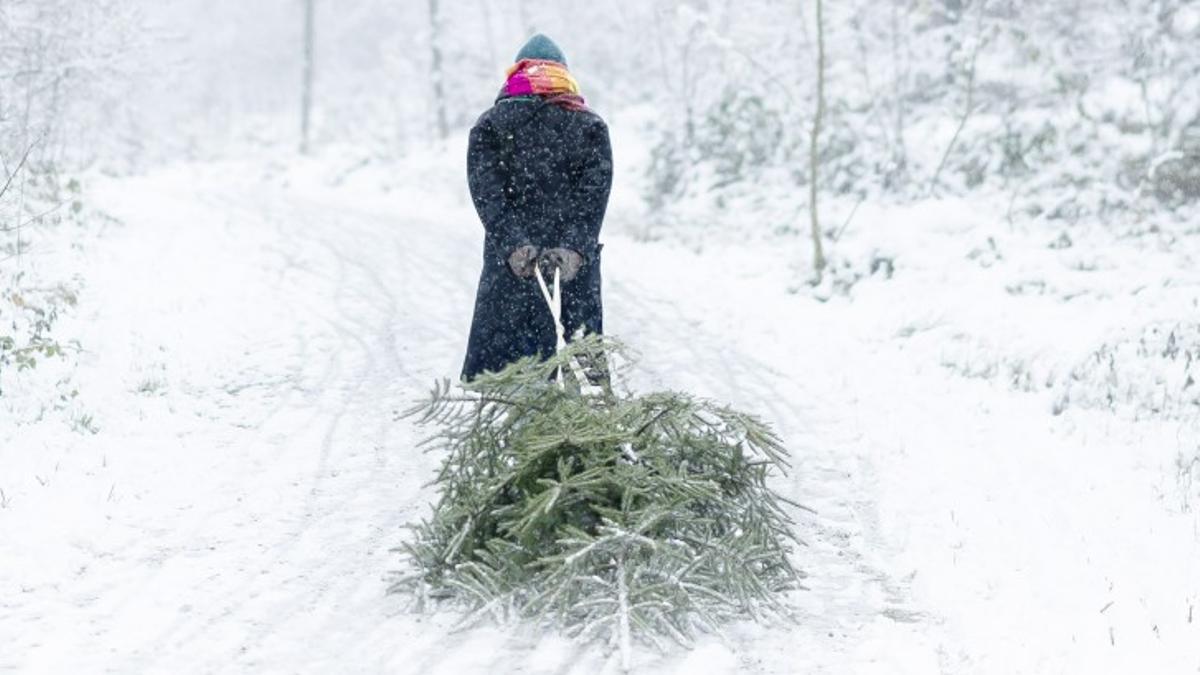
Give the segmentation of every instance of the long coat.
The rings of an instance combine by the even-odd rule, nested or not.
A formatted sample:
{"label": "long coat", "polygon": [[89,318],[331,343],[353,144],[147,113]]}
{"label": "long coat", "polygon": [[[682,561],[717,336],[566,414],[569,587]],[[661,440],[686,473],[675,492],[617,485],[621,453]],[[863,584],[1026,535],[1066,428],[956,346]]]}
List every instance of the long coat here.
{"label": "long coat", "polygon": [[583,326],[588,334],[602,333],[602,311],[599,236],[612,183],[612,159],[608,128],[601,118],[592,112],[565,109],[536,96],[502,99],[481,116],[469,134],[468,175],[473,202],[484,227],[483,265],[462,377],[468,380],[485,371],[497,371],[523,356],[554,354],[556,338],[553,321],[536,280],[518,277],[509,267],[508,258],[515,249],[528,244],[542,250],[559,246],[579,252],[585,261],[576,278],[562,284],[564,325],[568,338]]}

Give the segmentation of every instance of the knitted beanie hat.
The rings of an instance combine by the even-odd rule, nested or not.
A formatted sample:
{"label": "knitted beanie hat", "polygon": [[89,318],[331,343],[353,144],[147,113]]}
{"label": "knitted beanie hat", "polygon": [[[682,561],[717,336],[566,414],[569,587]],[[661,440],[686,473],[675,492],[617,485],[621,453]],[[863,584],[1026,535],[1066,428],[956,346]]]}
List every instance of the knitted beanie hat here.
{"label": "knitted beanie hat", "polygon": [[548,60],[567,65],[564,55],[558,45],[548,37],[539,33],[530,38],[517,54],[515,61],[526,59]]}

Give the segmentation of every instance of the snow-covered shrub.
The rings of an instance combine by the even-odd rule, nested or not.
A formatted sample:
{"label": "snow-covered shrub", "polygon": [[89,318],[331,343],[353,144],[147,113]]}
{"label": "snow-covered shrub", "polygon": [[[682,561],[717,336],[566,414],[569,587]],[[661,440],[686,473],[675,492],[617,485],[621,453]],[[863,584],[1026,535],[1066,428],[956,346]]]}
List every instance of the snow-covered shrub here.
{"label": "snow-covered shrub", "polygon": [[1200,444],[1198,444],[1193,451],[1181,450],[1176,461],[1177,478],[1182,497],[1183,509],[1187,511],[1193,509],[1193,501],[1200,501]]}
{"label": "snow-covered shrub", "polygon": [[940,366],[964,378],[994,381],[1018,391],[1035,392],[1052,388],[1055,382],[1053,369],[1029,356],[1007,352],[997,345],[988,341],[978,339],[966,334],[957,334],[941,349]]}
{"label": "snow-covered shrub", "polygon": [[[86,230],[63,227],[84,222],[80,184],[67,175],[96,156],[101,144],[111,143],[118,134],[93,132],[100,127],[112,131],[115,105],[133,66],[128,59],[142,33],[137,9],[109,0],[83,4],[66,0],[16,0],[0,4],[0,181],[0,401],[7,419],[37,419],[49,408],[64,408],[76,394],[70,383],[71,354],[79,349],[76,341],[60,334],[60,317],[75,305],[79,283],[51,259],[78,246]],[[72,423],[79,428],[95,428],[82,416]]]}
{"label": "snow-covered shrub", "polygon": [[892,278],[896,270],[896,261],[894,257],[877,250],[873,250],[864,256],[852,256],[839,251],[839,255],[829,260],[820,286],[813,290],[815,298],[824,301],[835,295],[842,296],[850,296],[857,285],[868,279],[888,280]]}
{"label": "snow-covered shrub", "polygon": [[1033,393],[1044,392],[1053,396],[1052,412],[1059,415],[1071,408],[1112,410],[1140,418],[1200,419],[1200,322],[1157,322],[1147,326],[1134,337],[1105,342],[1077,361],[1038,352],[1012,350],[1010,346],[960,333],[941,346],[940,365],[963,377],[993,381],[1018,391]]}
{"label": "snow-covered shrub", "polygon": [[715,179],[710,189],[719,189],[724,186],[754,178],[757,170],[784,155],[781,146],[784,136],[783,122],[778,112],[769,108],[762,97],[730,88],[705,114],[702,122],[695,131],[696,161],[711,163]]}
{"label": "snow-covered shrub", "polygon": [[[67,407],[77,394],[70,382],[74,355],[80,348],[77,340],[60,334],[59,320],[77,304],[79,288],[77,280],[43,267],[45,246],[50,240],[61,246],[73,233],[63,229],[68,225],[77,225],[85,214],[79,198],[79,185],[75,180],[63,181],[51,169],[20,176],[25,199],[17,200],[0,194],[0,404],[15,420],[38,420],[46,410]],[[19,402],[12,397],[19,388]]]}
{"label": "snow-covered shrub", "polygon": [[686,177],[689,164],[683,144],[672,133],[664,133],[651,150],[649,162],[646,169],[646,180],[643,190],[643,196],[650,208],[657,211],[681,196],[686,189]]}
{"label": "snow-covered shrub", "polygon": [[1073,368],[1064,381],[1055,409],[1060,412],[1072,406],[1118,410],[1126,409],[1136,416],[1159,416],[1177,418],[1189,418],[1200,414],[1200,323],[1192,322],[1158,323],[1147,326],[1136,338],[1103,344]]}
{"label": "snow-covered shrub", "polygon": [[[1179,1],[1138,0],[1121,7],[1076,2],[1038,6],[1000,0],[993,2],[901,3],[881,12],[877,3],[841,3],[827,9],[825,22],[828,57],[826,117],[819,146],[821,194],[909,200],[978,193],[1004,194],[1010,201],[1009,216],[1071,225],[1085,220],[1124,224],[1121,214],[1200,204],[1200,52],[1192,47],[1200,37],[1200,11]],[[808,184],[807,148],[815,104],[814,41],[810,16],[799,10],[740,35],[724,27],[717,10],[694,11],[710,18],[691,42],[715,46],[727,56],[720,68],[692,69],[689,108],[705,114],[664,116],[655,136],[676,143],[668,173],[660,161],[649,173],[650,183],[686,184],[687,189],[647,191],[657,212],[670,212],[676,202],[686,217],[662,220],[686,226],[697,222],[698,203],[740,205],[737,196],[751,187],[786,212],[795,208],[798,187]],[[744,144],[778,138],[774,152],[747,153]],[[763,55],[779,56],[780,45],[792,45],[783,68]],[[702,139],[702,153],[678,140]],[[757,160],[753,170],[744,170],[743,156]],[[795,21],[802,27],[797,45]]]}
{"label": "snow-covered shrub", "polygon": [[75,291],[61,284],[46,288],[35,288],[23,283],[24,275],[19,273],[11,278],[0,277],[0,362],[0,396],[4,395],[5,380],[15,373],[36,368],[40,360],[64,356],[67,349],[77,349],[77,343],[65,345],[59,342],[54,333],[55,325],[61,313],[77,303]]}
{"label": "snow-covered shrub", "polygon": [[753,416],[681,393],[587,395],[555,384],[551,375],[580,355],[618,352],[619,344],[593,337],[578,341],[550,360],[527,359],[453,390],[448,382],[436,388],[429,401],[412,411],[439,429],[428,443],[446,455],[435,481],[441,496],[430,519],[415,527],[415,538],[403,546],[411,572],[401,575],[392,590],[415,593],[421,606],[430,598],[451,599],[470,609],[466,621],[513,615],[554,626],[583,639],[604,638],[621,645],[625,657],[634,637],[660,646],[663,637],[686,643],[699,630],[711,630],[730,617],[766,617],[784,610],[776,593],[795,586],[800,578],[787,556],[794,539],[783,501],[767,487],[768,478],[785,465],[785,451],[770,428]]}
{"label": "snow-covered shrub", "polygon": [[687,129],[680,133],[668,126],[660,126],[651,133],[658,137],[651,149],[646,171],[643,195],[652,210],[658,210],[686,197],[720,196],[725,188],[744,185],[761,177],[763,168],[779,165],[781,159],[789,154],[784,142],[786,138],[782,115],[768,106],[763,97],[729,88]]}
{"label": "snow-covered shrub", "polygon": [[1197,128],[1195,140],[1189,138],[1187,144],[1181,149],[1169,152],[1153,160],[1147,172],[1147,179],[1150,191],[1161,203],[1174,208],[1200,201],[1200,128]]}

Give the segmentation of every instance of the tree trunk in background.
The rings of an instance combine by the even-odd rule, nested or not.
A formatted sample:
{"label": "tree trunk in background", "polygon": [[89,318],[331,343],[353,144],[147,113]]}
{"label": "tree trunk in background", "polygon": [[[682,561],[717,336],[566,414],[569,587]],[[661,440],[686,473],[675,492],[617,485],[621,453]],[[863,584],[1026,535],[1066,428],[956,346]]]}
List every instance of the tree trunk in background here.
{"label": "tree trunk in background", "polygon": [[904,62],[904,68],[901,72],[900,42],[902,35],[907,36],[907,19],[904,33],[901,31],[899,17],[900,3],[892,3],[890,26],[891,34],[892,96],[894,107],[894,129],[893,160],[901,176],[905,176],[908,167],[905,131],[907,125],[905,108],[909,76],[909,61],[907,48]]}
{"label": "tree trunk in background", "polygon": [[441,49],[441,38],[439,20],[439,0],[429,0],[430,41],[431,57],[431,75],[437,121],[437,131],[439,139],[446,139],[449,134],[448,122],[444,87],[443,56]]}
{"label": "tree trunk in background", "polygon": [[825,56],[823,10],[823,0],[816,0],[816,29],[818,46],[816,108],[811,136],[810,155],[810,214],[813,251],[814,283],[819,284],[826,264],[819,221],[818,196],[819,161],[819,136],[823,119],[825,104],[824,92],[825,80]]}
{"label": "tree trunk in background", "polygon": [[311,117],[311,112],[313,96],[314,62],[314,20],[315,0],[304,0],[304,33],[302,79],[301,124],[301,137],[300,150],[302,154],[307,154],[309,150]]}

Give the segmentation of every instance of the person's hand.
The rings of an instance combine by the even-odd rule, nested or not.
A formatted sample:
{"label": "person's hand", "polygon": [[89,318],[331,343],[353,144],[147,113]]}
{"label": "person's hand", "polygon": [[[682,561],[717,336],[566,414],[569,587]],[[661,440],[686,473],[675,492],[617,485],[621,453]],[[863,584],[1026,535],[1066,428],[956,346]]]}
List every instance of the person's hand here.
{"label": "person's hand", "polygon": [[508,263],[510,268],[515,275],[521,278],[529,278],[533,276],[538,259],[538,248],[532,245],[524,245],[514,250],[510,255],[508,259]]}
{"label": "person's hand", "polygon": [[576,277],[583,265],[583,258],[578,252],[565,248],[550,248],[542,252],[537,261],[538,266],[542,269],[543,274],[548,280],[552,279],[556,268],[560,270],[562,282],[570,281]]}

